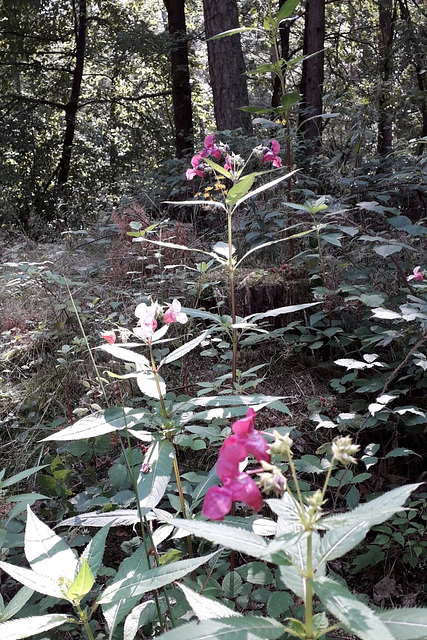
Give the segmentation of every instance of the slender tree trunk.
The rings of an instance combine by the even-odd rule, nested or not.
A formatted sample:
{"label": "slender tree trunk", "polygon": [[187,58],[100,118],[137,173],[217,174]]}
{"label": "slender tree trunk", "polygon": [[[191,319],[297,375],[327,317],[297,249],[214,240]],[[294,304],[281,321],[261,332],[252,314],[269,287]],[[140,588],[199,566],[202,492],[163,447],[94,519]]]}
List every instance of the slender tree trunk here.
{"label": "slender tree trunk", "polygon": [[193,137],[193,120],[188,52],[188,40],[186,34],[185,7],[185,0],[164,0],[168,15],[168,25],[171,42],[170,54],[172,85],[172,95],[175,138],[176,157],[180,158],[186,154],[194,152]]}
{"label": "slender tree trunk", "polygon": [[322,113],[322,106],[324,71],[324,52],[323,54],[325,35],[325,0],[306,0],[303,55],[307,56],[317,54],[303,61],[300,91],[302,98],[300,105],[299,123],[300,131],[306,141],[308,150],[318,148],[321,143],[322,122],[320,117]]}
{"label": "slender tree trunk", "polygon": [[[283,60],[288,61],[290,56],[289,52],[290,42],[290,33],[291,23],[283,21],[279,27],[280,43],[280,55]],[[281,103],[282,91],[280,79],[275,73],[273,83],[273,90],[271,103],[273,107],[278,107]],[[283,6],[286,0],[279,0],[279,9]]]}
{"label": "slender tree trunk", "polygon": [[75,24],[76,61],[73,74],[73,79],[71,92],[69,100],[65,106],[65,111],[66,125],[62,155],[58,168],[58,186],[60,189],[67,183],[70,169],[70,165],[75,131],[76,117],[80,95],[84,64],[87,20],[87,5],[86,0],[78,0],[78,4],[76,7],[76,0],[73,0],[73,8]]}
{"label": "slender tree trunk", "polygon": [[[208,50],[209,72],[213,95],[214,109],[216,124],[219,130],[242,128],[244,132],[248,134],[252,133],[252,127],[250,115],[239,108],[248,105],[249,100],[245,72],[245,64],[241,44],[240,33],[233,36],[207,42]],[[218,34],[239,27],[237,0],[203,0],[206,39]]]}
{"label": "slender tree trunk", "polygon": [[378,153],[384,156],[391,152],[392,148],[392,115],[389,110],[390,94],[389,83],[391,79],[393,65],[392,56],[393,28],[393,0],[379,0],[379,47],[380,59],[379,63],[381,84],[378,102],[378,140],[377,145]]}

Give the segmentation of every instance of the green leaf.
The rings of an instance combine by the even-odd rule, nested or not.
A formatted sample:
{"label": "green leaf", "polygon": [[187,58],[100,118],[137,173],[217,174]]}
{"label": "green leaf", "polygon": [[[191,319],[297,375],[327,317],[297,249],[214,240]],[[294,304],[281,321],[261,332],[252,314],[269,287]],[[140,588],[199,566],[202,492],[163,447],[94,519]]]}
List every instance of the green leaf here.
{"label": "green leaf", "polygon": [[[162,440],[152,444],[145,455],[143,463],[138,477],[137,484],[138,499],[142,508],[150,509],[156,506],[164,495],[169,482],[175,454],[173,444],[168,440]],[[148,464],[148,472],[145,472],[147,469]]]}
{"label": "green leaf", "polygon": [[[282,564],[279,567],[279,573],[281,581],[292,591],[299,597],[305,601],[305,583],[302,576],[307,570],[307,532],[296,534],[284,534],[282,544],[283,554],[290,555],[294,565]],[[320,543],[320,536],[316,533],[312,533],[312,542],[313,556],[317,557],[318,550]],[[317,575],[324,575],[326,571],[325,565],[320,565],[317,569]],[[273,550],[273,543],[280,544],[282,538],[278,538],[271,543],[270,549]],[[274,560],[276,555],[271,552]],[[287,542],[291,539],[291,543]]]}
{"label": "green leaf", "polygon": [[[234,179],[233,178],[230,172],[229,172],[220,165],[215,162],[210,158],[204,158],[203,161],[207,163],[215,172],[220,174],[229,179],[230,180]],[[223,204],[222,206],[225,208]]]}
{"label": "green leaf", "polygon": [[0,623],[0,636],[2,640],[19,640],[31,637],[59,626],[67,622],[78,622],[66,614],[48,614],[48,615],[23,618],[11,621]]}
{"label": "green leaf", "polygon": [[95,535],[83,551],[81,558],[86,560],[91,572],[95,578],[101,565],[106,543],[106,539],[112,523],[110,523],[100,529]]}
{"label": "green leaf", "polygon": [[358,506],[354,510],[341,514],[333,515],[322,519],[321,522],[322,527],[329,529],[344,525],[362,524],[370,527],[380,524],[402,509],[404,504],[412,492],[416,490],[419,484],[413,484],[396,488],[388,492],[377,498]]}
{"label": "green leaf", "polygon": [[402,608],[398,609],[377,612],[377,616],[398,640],[425,640],[427,637],[427,608]]}
{"label": "green leaf", "polygon": [[273,581],[273,577],[272,573],[268,567],[264,563],[258,562],[252,562],[246,564],[239,568],[237,570],[243,579],[252,584],[263,585],[271,584]]}
{"label": "green leaf", "polygon": [[339,583],[329,578],[324,577],[311,581],[313,589],[330,613],[341,622],[347,632],[357,635],[362,640],[396,640],[387,627],[375,614],[369,607],[353,596],[349,590]]}
{"label": "green leaf", "polygon": [[208,42],[212,40],[215,40],[230,36],[231,36],[249,31],[263,31],[258,28],[254,27],[238,27],[240,28],[231,29],[216,35],[206,40]]}
{"label": "green leaf", "polygon": [[65,580],[73,582],[77,571],[78,560],[71,549],[67,545],[61,537],[56,534],[33,513],[29,507],[27,509],[27,521],[25,530],[24,545],[25,555],[32,568],[35,572],[46,576],[59,583],[60,580]]}
{"label": "green leaf", "polygon": [[245,321],[255,322],[262,319],[269,317],[276,317],[283,314],[294,313],[301,310],[314,306],[322,303],[316,302],[314,303],[307,303],[287,306],[269,310],[263,313],[258,313],[252,314],[244,318]]}
{"label": "green leaf", "polygon": [[74,603],[79,603],[84,596],[90,591],[95,581],[95,579],[85,558],[82,557],[79,571],[74,581],[66,593],[67,600],[68,599]]}
{"label": "green leaf", "polygon": [[182,357],[191,351],[201,343],[205,339],[209,332],[209,329],[201,334],[197,337],[184,344],[173,351],[160,361],[158,369],[165,364],[172,362]]}
{"label": "green leaf", "polygon": [[403,247],[404,246],[400,244],[388,245],[383,244],[374,247],[374,250],[376,253],[384,258],[388,258],[389,256],[393,254],[401,251]]}
{"label": "green leaf", "polygon": [[263,556],[266,550],[267,544],[263,538],[253,533],[238,527],[233,527],[222,524],[209,522],[180,519],[164,517],[163,512],[155,511],[158,519],[173,525],[179,529],[206,539],[214,543],[239,552],[259,558]]}
{"label": "green leaf", "polygon": [[5,488],[10,486],[22,480],[27,478],[42,469],[49,465],[40,465],[23,471],[10,477],[3,481],[0,481],[0,487]]}
{"label": "green leaf", "polygon": [[116,578],[100,595],[97,600],[97,604],[105,604],[114,603],[123,599],[139,597],[146,592],[154,590],[181,578],[197,568],[215,556],[217,553],[216,551],[208,555],[192,559],[179,561],[152,569],[147,571],[141,570],[134,571],[132,576],[117,580]]}
{"label": "green leaf", "polygon": [[[285,242],[291,240],[295,238],[300,238],[310,234],[315,231],[314,227],[304,231],[280,238],[281,239],[266,242],[256,246],[251,249],[244,254],[236,264],[236,268],[251,254],[269,246],[279,243]],[[294,226],[300,226],[299,224]]]}
{"label": "green leaf", "polygon": [[[136,378],[138,386],[142,393],[150,397],[159,400],[161,393],[162,397],[166,394],[166,385],[164,379],[157,373],[157,379],[153,371],[142,371],[137,374]],[[160,394],[158,389],[157,384],[158,383],[160,390]]]}
{"label": "green leaf", "polygon": [[[165,204],[170,204],[176,206],[199,205],[203,205],[216,206],[225,210],[227,210],[223,203],[217,201],[205,200],[201,201],[191,200],[186,201],[164,201]],[[166,243],[159,241],[149,240],[145,238],[138,239],[138,238],[133,241],[146,241],[163,246],[169,246],[173,248],[177,248],[190,251],[194,251],[208,255],[212,255],[208,252],[191,248],[184,245],[178,245],[170,243]],[[213,162],[205,158],[204,161]]]}
{"label": "green leaf", "polygon": [[286,174],[281,176],[263,185],[241,197],[233,206],[232,212],[237,209],[237,207],[248,199],[254,197],[259,194],[266,190],[272,188],[284,180],[287,179],[298,171],[298,169]]}
{"label": "green leaf", "polygon": [[[134,640],[139,628],[157,620],[158,614],[156,604],[154,600],[148,600],[133,608],[129,615],[126,618],[123,633],[123,637],[127,640]],[[164,606],[163,609],[162,613],[164,613]]]}
{"label": "green leaf", "polygon": [[7,620],[13,617],[17,613],[18,613],[31,597],[34,592],[34,590],[24,586],[19,590],[16,594],[9,602],[3,611],[0,615],[0,621],[2,622]]}
{"label": "green leaf", "polygon": [[69,427],[62,430],[43,439],[42,441],[60,441],[79,440],[102,435],[129,427],[133,427],[143,421],[148,412],[142,409],[137,409],[120,407],[114,408],[82,418]]}
{"label": "green leaf", "polygon": [[298,92],[289,92],[282,96],[281,102],[284,110],[289,110],[291,106],[299,102],[300,98],[300,93]]}
{"label": "green leaf", "polygon": [[283,635],[285,629],[281,623],[273,619],[254,616],[244,616],[240,617],[233,617],[223,618],[219,620],[206,620],[199,623],[192,623],[178,627],[159,636],[159,640],[252,640],[255,638],[260,638],[264,640],[274,640]]}
{"label": "green leaf", "polygon": [[287,0],[282,6],[277,14],[276,19],[279,23],[284,20],[290,17],[291,15],[299,4],[300,0]]}
{"label": "green leaf", "polygon": [[363,522],[328,530],[321,541],[316,560],[317,566],[341,557],[360,543],[365,537],[372,526]]}
{"label": "green leaf", "polygon": [[254,180],[256,176],[256,173],[253,173],[246,176],[237,182],[229,191],[226,197],[226,201],[229,207],[231,208],[244,196],[248,193],[253,184]]}
{"label": "green leaf", "polygon": [[242,614],[232,610],[220,601],[208,598],[193,590],[183,584],[176,584],[183,592],[188,603],[197,617],[201,620],[215,619],[234,616],[238,617]]}
{"label": "green leaf", "polygon": [[272,108],[264,107],[247,106],[243,107],[240,107],[240,110],[246,112],[256,114],[261,114],[270,113],[274,110]]}

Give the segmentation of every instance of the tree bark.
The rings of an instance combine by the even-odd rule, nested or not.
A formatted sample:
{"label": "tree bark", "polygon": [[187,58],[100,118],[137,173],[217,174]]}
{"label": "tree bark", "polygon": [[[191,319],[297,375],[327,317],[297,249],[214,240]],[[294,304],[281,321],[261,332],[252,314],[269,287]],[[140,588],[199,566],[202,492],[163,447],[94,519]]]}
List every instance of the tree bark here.
{"label": "tree bark", "polygon": [[70,97],[65,107],[66,126],[61,160],[58,167],[58,175],[57,182],[60,189],[67,183],[69,175],[73,143],[74,139],[76,122],[76,117],[80,95],[84,64],[87,20],[87,5],[86,0],[78,0],[78,9],[76,6],[76,0],[73,0],[73,8],[75,24],[74,28],[76,49],[75,55],[76,61],[73,73],[73,79]]}
{"label": "tree bark", "polygon": [[391,79],[393,65],[392,58],[393,26],[393,0],[379,0],[379,53],[380,57],[379,64],[381,86],[378,101],[378,134],[377,149],[379,154],[384,156],[391,152],[392,148],[392,116],[388,108],[390,99],[389,83]]}
{"label": "tree bark", "polygon": [[306,0],[303,54],[305,56],[317,54],[303,61],[302,74],[300,86],[302,97],[300,105],[299,122],[300,131],[307,144],[307,150],[313,150],[319,147],[321,143],[322,122],[320,117],[322,113],[322,106],[324,71],[324,58],[325,22],[325,0]]}
{"label": "tree bark", "polygon": [[[207,42],[210,80],[212,87],[215,117],[217,128],[221,130],[242,128],[244,133],[248,134],[252,133],[252,127],[250,115],[239,108],[248,105],[249,100],[245,72],[245,64],[241,44],[240,33],[232,36]],[[205,27],[205,33],[207,39],[225,31],[238,28],[239,24],[237,4],[237,0],[203,0]]]}
{"label": "tree bark", "polygon": [[185,7],[185,0],[164,0],[168,16],[168,26],[170,37],[170,55],[172,87],[173,116],[174,120],[176,157],[180,158],[187,154],[194,152],[193,135],[193,120],[190,79],[188,51],[188,42],[186,34]]}
{"label": "tree bark", "polygon": [[[280,45],[279,49],[282,60],[288,61],[290,56],[289,52],[290,42],[290,33],[291,23],[283,21],[279,27]],[[281,104],[282,92],[281,82],[279,76],[275,73],[273,83],[273,90],[271,103],[273,107],[277,107]],[[285,4],[286,0],[279,0],[279,10]]]}

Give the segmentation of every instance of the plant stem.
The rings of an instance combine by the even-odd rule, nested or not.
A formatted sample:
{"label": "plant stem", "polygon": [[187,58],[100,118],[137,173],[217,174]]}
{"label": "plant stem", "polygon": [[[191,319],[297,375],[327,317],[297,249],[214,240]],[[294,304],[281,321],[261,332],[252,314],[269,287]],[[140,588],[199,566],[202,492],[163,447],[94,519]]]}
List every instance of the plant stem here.
{"label": "plant stem", "polygon": [[[228,257],[229,277],[229,281],[231,304],[231,310],[232,324],[236,324],[236,307],[235,294],[234,271],[232,252],[232,236],[231,213],[229,209],[227,213],[228,217]],[[232,385],[234,389],[237,378],[237,358],[238,336],[237,329],[232,328]]]}
{"label": "plant stem", "polygon": [[312,538],[312,532],[308,530],[307,545],[307,570],[304,578],[305,590],[305,631],[307,640],[313,640],[314,637],[313,632],[314,631],[313,624],[313,595],[311,581],[314,576],[313,575]]}
{"label": "plant stem", "polygon": [[325,480],[322,490],[322,501],[323,501],[326,491],[333,468],[335,460],[335,457],[333,456],[330,463]]}
{"label": "plant stem", "polygon": [[86,615],[83,611],[79,603],[76,606],[80,619],[83,623],[85,630],[89,640],[94,640],[94,637],[91,630],[89,623],[89,621]]}

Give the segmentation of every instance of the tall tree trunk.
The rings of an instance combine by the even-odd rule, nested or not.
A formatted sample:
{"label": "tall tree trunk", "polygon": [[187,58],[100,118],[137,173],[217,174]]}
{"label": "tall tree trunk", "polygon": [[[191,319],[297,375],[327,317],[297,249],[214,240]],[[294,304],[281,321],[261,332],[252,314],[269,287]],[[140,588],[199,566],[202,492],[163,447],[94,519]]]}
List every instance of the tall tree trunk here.
{"label": "tall tree trunk", "polygon": [[[427,137],[427,80],[425,76],[424,70],[426,66],[426,51],[421,41],[417,39],[409,8],[407,0],[399,0],[401,16],[403,20],[407,23],[408,29],[408,37],[412,47],[412,58],[417,80],[417,84],[419,91],[419,96],[417,102],[420,109],[422,121],[419,136],[421,138]],[[417,154],[422,155],[427,145],[422,143],[418,145]]]}
{"label": "tall tree trunk", "polygon": [[[248,105],[249,100],[245,72],[245,66],[241,44],[240,33],[232,36],[208,42],[209,73],[213,94],[214,109],[216,124],[219,130],[242,128],[245,133],[252,134],[252,127],[250,115],[239,108]],[[237,0],[203,0],[206,39],[223,32],[239,27]]]}
{"label": "tall tree trunk", "polygon": [[[283,21],[279,27],[280,43],[280,47],[279,47],[281,58],[286,61],[288,61],[290,56],[289,52],[290,42],[290,33],[291,23],[289,22]],[[281,103],[282,93],[282,89],[279,76],[275,73],[273,81],[273,90],[271,103],[273,107],[278,107]],[[286,0],[279,0],[279,9],[285,4]]]}
{"label": "tall tree trunk", "polygon": [[58,168],[58,186],[60,189],[67,183],[70,169],[71,157],[75,131],[76,117],[80,95],[84,64],[87,20],[87,5],[86,0],[78,0],[78,9],[76,6],[76,0],[73,0],[74,26],[75,35],[76,51],[75,55],[76,59],[73,75],[73,79],[71,92],[69,100],[65,106],[66,127],[65,131],[62,155]]}
{"label": "tall tree trunk", "polygon": [[303,61],[300,89],[302,96],[300,106],[299,123],[300,131],[306,141],[308,150],[313,150],[321,145],[322,122],[320,117],[322,113],[322,106],[324,71],[324,58],[325,22],[325,0],[306,0],[303,54],[304,56],[315,55]]}
{"label": "tall tree trunk", "polygon": [[176,157],[181,158],[186,154],[194,152],[193,137],[193,120],[188,52],[188,42],[186,34],[185,7],[185,0],[164,0],[168,15],[168,27],[171,41],[170,54],[172,86],[172,94]]}
{"label": "tall tree trunk", "polygon": [[379,0],[379,52],[380,58],[379,63],[380,79],[381,83],[378,101],[378,138],[377,147],[379,155],[386,155],[392,151],[392,116],[389,110],[390,94],[389,83],[391,79],[393,63],[392,58],[393,26],[393,0]]}

